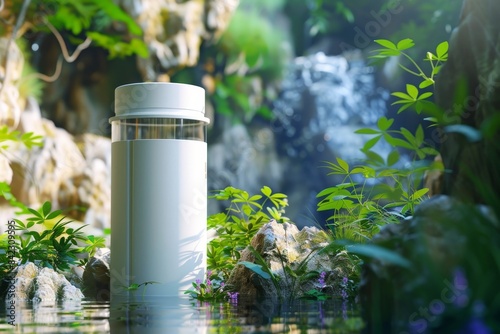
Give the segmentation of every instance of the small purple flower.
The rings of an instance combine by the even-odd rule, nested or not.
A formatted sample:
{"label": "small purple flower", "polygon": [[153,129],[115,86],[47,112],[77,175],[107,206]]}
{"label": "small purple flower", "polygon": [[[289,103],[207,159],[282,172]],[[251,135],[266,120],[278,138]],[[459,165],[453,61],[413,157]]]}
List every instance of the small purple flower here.
{"label": "small purple flower", "polygon": [[222,290],[225,286],[225,283],[223,282],[220,283],[220,287]]}
{"label": "small purple flower", "polygon": [[208,279],[209,278],[212,276],[212,271],[210,270],[208,270],[206,274]]}
{"label": "small purple flower", "polygon": [[492,332],[491,330],[481,319],[477,318],[472,318],[467,324],[465,328],[458,332],[458,334],[466,334],[464,333],[471,334],[491,334]]}
{"label": "small purple flower", "polygon": [[342,299],[345,300],[348,298],[347,287],[348,279],[347,277],[343,277],[341,285],[342,289],[341,294]]}
{"label": "small purple flower", "polygon": [[209,279],[207,279],[206,282],[207,286],[211,286],[212,284],[211,280]]}
{"label": "small purple flower", "polygon": [[326,285],[325,281],[326,273],[327,272],[321,272],[318,280],[318,283],[321,289],[323,289]]}
{"label": "small purple flower", "polygon": [[232,302],[236,302],[238,298],[239,293],[237,292],[227,292],[229,299]]}
{"label": "small purple flower", "polygon": [[458,307],[462,308],[466,306],[469,302],[468,285],[468,281],[464,270],[459,267],[454,270],[453,275],[453,287],[454,293],[457,297],[453,304]]}

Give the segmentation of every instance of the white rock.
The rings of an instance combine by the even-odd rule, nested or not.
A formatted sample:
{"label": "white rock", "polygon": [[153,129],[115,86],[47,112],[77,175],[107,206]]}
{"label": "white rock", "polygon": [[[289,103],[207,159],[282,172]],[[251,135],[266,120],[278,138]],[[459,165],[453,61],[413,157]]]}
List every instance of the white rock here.
{"label": "white rock", "polygon": [[[60,299],[63,300],[78,300],[84,297],[82,292],[71,284],[62,274],[56,272],[52,269],[48,268],[43,268],[39,269],[34,263],[29,262],[18,267],[15,279],[15,294],[14,298],[17,300],[29,300],[30,294],[33,295],[32,301],[55,301]],[[33,290],[35,292],[29,293]]]}

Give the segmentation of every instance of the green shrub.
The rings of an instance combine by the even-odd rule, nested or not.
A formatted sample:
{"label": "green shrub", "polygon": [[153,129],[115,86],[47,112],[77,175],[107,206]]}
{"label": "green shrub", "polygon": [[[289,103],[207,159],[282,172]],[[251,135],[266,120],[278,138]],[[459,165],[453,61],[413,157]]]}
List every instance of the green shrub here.
{"label": "green shrub", "polygon": [[240,252],[248,246],[253,237],[263,225],[273,219],[280,223],[290,221],[287,217],[283,216],[285,207],[288,206],[287,195],[280,193],[273,193],[269,187],[265,186],[261,188],[261,194],[249,195],[246,191],[232,187],[227,187],[210,197],[220,201],[230,201],[226,211],[209,216],[207,224],[208,229],[213,229],[216,233],[215,237],[208,243],[207,258],[207,267],[216,275],[222,272],[222,278],[227,278],[234,267],[239,261],[240,257]]}

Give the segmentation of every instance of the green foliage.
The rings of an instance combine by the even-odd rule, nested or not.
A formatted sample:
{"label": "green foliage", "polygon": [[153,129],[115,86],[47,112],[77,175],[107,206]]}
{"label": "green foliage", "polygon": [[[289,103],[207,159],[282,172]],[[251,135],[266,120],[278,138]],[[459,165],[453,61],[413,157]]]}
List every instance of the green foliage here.
{"label": "green foliage", "polygon": [[[80,38],[82,34],[92,38],[94,44],[108,50],[111,58],[121,56],[126,56],[136,54],[142,57],[147,57],[148,53],[147,47],[142,40],[137,37],[142,34],[142,30],[129,15],[125,13],[122,9],[111,0],[85,0],[81,1],[65,0],[52,0],[44,1],[39,0],[34,1],[35,13],[43,13],[48,21],[59,31],[65,31],[71,34],[75,43],[82,43]],[[130,35],[113,34],[111,27],[114,22],[118,22],[124,26]]]}
{"label": "green foliage", "polygon": [[276,29],[267,17],[257,11],[256,5],[252,3],[247,6],[245,10],[238,9],[234,14],[229,26],[216,44],[207,50],[217,71],[213,73],[215,86],[213,100],[216,111],[227,116],[234,121],[248,123],[257,115],[266,119],[272,119],[272,114],[267,104],[273,96],[268,96],[267,87],[271,87],[275,82],[281,78],[287,56],[283,41],[285,37],[280,30]]}
{"label": "green foliage", "polygon": [[227,29],[221,37],[217,44],[219,53],[216,57],[216,61],[220,60],[228,64],[233,64],[237,63],[246,65],[250,74],[259,74],[265,76],[270,79],[280,77],[284,65],[284,61],[282,43],[284,36],[264,17],[255,10],[241,11],[237,10],[234,14],[232,19]]}
{"label": "green foliage", "polygon": [[[337,158],[337,163],[327,162],[327,167],[330,171],[329,175],[344,175],[344,181],[332,187],[326,188],[316,196],[323,199],[318,203],[318,211],[333,211],[333,215],[328,219],[334,221],[328,225],[336,239],[346,239],[361,242],[365,242],[371,239],[379,230],[380,226],[397,221],[402,217],[413,214],[414,207],[424,199],[428,189],[419,187],[423,173],[433,168],[439,169],[440,165],[434,162],[431,166],[414,164],[411,168],[398,168],[394,166],[399,159],[399,153],[392,153],[385,159],[373,151],[367,149],[366,153],[368,158],[363,165],[351,166],[341,158]],[[377,183],[370,187],[367,183]]]}
{"label": "green foliage", "polygon": [[262,278],[266,280],[270,279],[276,290],[280,299],[282,298],[282,293],[280,283],[280,277],[274,274],[269,266],[262,256],[250,245],[248,247],[255,259],[255,263],[246,261],[241,261],[237,263],[244,266],[258,275]]}
{"label": "green foliage", "polygon": [[266,119],[272,119],[272,111],[266,106],[250,99],[248,97],[257,92],[253,91],[255,86],[254,83],[256,76],[242,76],[235,74],[231,75],[224,76],[220,79],[216,80],[216,88],[213,99],[219,113],[227,116],[236,120],[248,123],[257,115],[259,115]]}
{"label": "green foliage", "polygon": [[[66,271],[80,259],[80,264],[85,264],[88,260],[88,258],[94,255],[97,249],[105,246],[104,238],[92,236],[85,236],[82,230],[86,225],[83,225],[77,228],[71,227],[72,221],[66,220],[62,215],[62,210],[51,211],[51,202],[45,202],[39,209],[27,208],[23,206],[24,210],[22,213],[28,215],[24,222],[18,219],[14,219],[16,232],[13,236],[14,243],[9,245],[0,241],[0,276],[8,274],[13,267],[7,265],[10,259],[22,264],[32,262],[40,266],[51,268],[58,271]],[[15,249],[15,254],[8,253],[7,249]],[[84,248],[79,245],[83,243],[87,244]],[[1,236],[2,240],[6,238],[7,234]]]}
{"label": "green foliage", "polygon": [[67,270],[71,264],[75,264],[77,260],[77,254],[81,253],[81,249],[77,246],[79,241],[85,241],[86,239],[81,231],[85,226],[80,227],[75,229],[69,226],[72,221],[64,221],[64,218],[59,219],[50,229],[45,224],[61,215],[61,210],[51,211],[51,202],[46,202],[37,210],[28,207],[28,210],[32,216],[27,218],[25,223],[15,218],[17,235],[16,233],[16,240],[17,256],[22,264],[29,261],[44,267],[48,267],[60,271]]}
{"label": "green foliage", "polygon": [[[9,129],[6,125],[0,126],[0,151],[8,149],[10,142],[20,143],[30,149],[36,146],[43,146],[42,136],[36,135],[32,132],[28,132],[21,135],[19,131],[13,131]],[[18,214],[28,213],[26,206],[22,203],[18,201],[12,193],[10,185],[5,182],[0,182],[0,196],[4,197],[10,205],[19,209]]]}
{"label": "green foliage", "polygon": [[143,287],[143,296],[145,295],[146,289],[148,285],[157,284],[159,284],[159,282],[153,281],[147,281],[139,284],[137,283],[133,283],[128,286],[123,286],[123,287],[125,290],[135,292],[139,290],[139,288]]}
{"label": "green foliage", "polygon": [[339,17],[349,23],[354,23],[354,14],[342,0],[331,1],[325,0],[311,0],[309,7],[311,12],[309,18],[306,23],[309,28],[309,33],[311,36],[315,36],[319,34],[323,34],[331,32],[337,28],[338,30],[338,25]]}
{"label": "green foliage", "polygon": [[436,48],[435,53],[427,52],[425,61],[429,62],[430,68],[426,73],[406,51],[415,45],[412,39],[407,38],[400,41],[396,44],[388,40],[381,39],[374,41],[383,48],[372,51],[376,53],[372,58],[379,59],[385,59],[394,56],[403,56],[414,66],[413,70],[400,63],[399,65],[403,70],[420,78],[421,81],[418,87],[411,84],[406,84],[406,92],[395,92],[391,94],[399,99],[392,104],[402,104],[397,113],[399,113],[411,107],[419,114],[423,111],[431,112],[436,110],[436,106],[428,100],[434,94],[431,92],[421,92],[421,90],[426,88],[435,84],[435,76],[439,74],[443,63],[448,59],[448,42],[442,42]]}
{"label": "green foliage", "polygon": [[[19,131],[12,131],[4,124],[0,129],[0,143],[11,141],[12,142],[19,142],[26,146],[26,147],[30,149],[35,146],[42,146],[43,144],[42,140],[42,136],[36,135],[31,132],[28,132],[21,135]],[[8,148],[8,145],[0,145],[0,149],[4,149]]]}
{"label": "green foliage", "polygon": [[192,283],[194,290],[188,290],[183,292],[192,298],[196,299],[200,301],[213,302],[219,302],[236,299],[238,294],[230,292],[225,284],[223,279],[218,275],[209,270],[207,272],[205,281],[198,280]]}
{"label": "green foliage", "polygon": [[[415,206],[425,199],[428,189],[420,187],[425,172],[444,169],[440,163],[427,163],[426,160],[440,153],[426,142],[422,125],[418,125],[415,134],[403,127],[398,130],[391,129],[395,120],[382,117],[378,120],[376,128],[363,128],[356,131],[359,135],[371,136],[361,150],[366,156],[363,162],[352,167],[339,157],[336,163],[328,162],[326,167],[330,170],[329,174],[344,175],[344,180],[340,184],[325,189],[316,196],[322,198],[318,205],[318,211],[333,210],[333,215],[328,219],[334,221],[330,226],[336,238],[354,240],[361,242],[369,240],[378,231],[380,226],[392,222],[396,222],[402,217],[413,214]],[[412,70],[400,63],[400,68],[420,78],[419,88],[410,84],[406,84],[406,92],[396,92],[391,94],[399,99],[392,104],[401,104],[398,113],[410,108],[421,114],[422,110],[435,113],[438,108],[429,99],[433,92],[424,92],[420,90],[434,85],[434,80],[447,56],[448,42],[439,43],[434,53],[428,51],[426,60],[430,63],[430,73],[426,74],[422,69],[405,51],[415,46],[413,40],[407,38],[396,43],[381,39],[374,41],[383,48],[375,50],[374,59],[384,59],[394,56],[404,56],[416,69]],[[382,140],[394,148],[385,159],[373,149]],[[409,152],[412,162],[405,167],[400,166],[400,151]]]}
{"label": "green foliage", "polygon": [[79,250],[81,251],[79,252],[88,254],[86,258],[80,260],[80,265],[85,265],[91,257],[93,257],[98,249],[106,247],[105,240],[105,238],[100,236],[88,235],[84,241],[84,243],[87,245],[83,248]]}
{"label": "green foliage", "polygon": [[288,204],[286,195],[279,193],[273,193],[269,187],[265,186],[261,189],[261,194],[249,195],[246,191],[232,187],[228,187],[210,197],[220,201],[229,201],[229,205],[225,212],[215,214],[210,216],[207,223],[208,229],[214,229],[216,233],[216,237],[208,243],[207,258],[207,264],[209,269],[214,271],[215,274],[222,273],[222,277],[228,277],[229,274],[239,260],[241,251],[250,244],[252,238],[264,224],[273,219],[281,223],[288,221],[289,219],[283,215],[284,209]]}
{"label": "green foliage", "polygon": [[320,290],[316,289],[310,289],[312,290],[308,290],[301,299],[313,300],[318,301],[323,301],[327,300],[331,298],[331,296]]}

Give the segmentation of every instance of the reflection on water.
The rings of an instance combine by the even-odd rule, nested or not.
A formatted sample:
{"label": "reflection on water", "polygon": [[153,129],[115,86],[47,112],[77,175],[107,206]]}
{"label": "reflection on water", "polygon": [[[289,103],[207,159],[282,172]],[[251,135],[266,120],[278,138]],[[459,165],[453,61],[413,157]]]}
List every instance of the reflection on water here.
{"label": "reflection on water", "polygon": [[303,301],[288,305],[274,305],[266,302],[254,303],[240,301],[236,304],[229,303],[211,304],[185,299],[169,298],[153,299],[114,303],[89,301],[80,302],[46,303],[16,302],[15,320],[16,326],[10,326],[5,305],[0,306],[0,332],[23,333],[168,333],[359,333],[362,325],[357,306],[336,301],[317,302]]}

